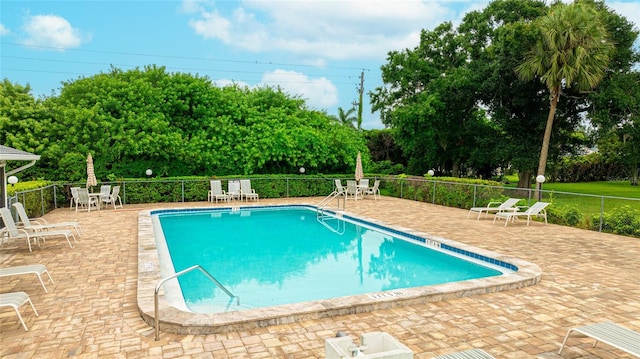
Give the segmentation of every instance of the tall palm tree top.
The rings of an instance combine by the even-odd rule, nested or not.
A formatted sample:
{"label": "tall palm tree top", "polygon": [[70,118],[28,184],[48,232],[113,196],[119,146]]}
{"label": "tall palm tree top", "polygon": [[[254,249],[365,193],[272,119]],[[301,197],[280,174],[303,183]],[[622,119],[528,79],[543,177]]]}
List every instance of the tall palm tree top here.
{"label": "tall palm tree top", "polygon": [[526,57],[525,61],[515,70],[522,79],[527,80],[539,76],[542,82],[551,90],[574,86],[581,91],[589,90],[597,85],[604,76],[613,46],[608,40],[608,34],[594,6],[583,1],[570,4],[559,3],[553,6],[547,15],[542,17],[533,23],[534,29],[538,31],[538,40]]}

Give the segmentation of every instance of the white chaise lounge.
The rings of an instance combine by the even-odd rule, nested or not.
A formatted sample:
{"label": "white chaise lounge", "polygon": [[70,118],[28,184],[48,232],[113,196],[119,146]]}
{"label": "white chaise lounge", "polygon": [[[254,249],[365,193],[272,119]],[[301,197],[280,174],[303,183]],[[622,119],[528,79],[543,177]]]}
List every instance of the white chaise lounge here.
{"label": "white chaise lounge", "polygon": [[32,249],[31,243],[32,241],[39,246],[39,240],[42,239],[43,241],[47,238],[63,236],[65,237],[70,247],[73,248],[72,244],[69,237],[73,238],[76,243],[78,241],[72,231],[64,229],[53,231],[33,231],[32,229],[24,228],[18,228],[9,209],[3,206],[0,210],[0,215],[6,227],[1,230],[3,236],[5,235],[10,239],[26,239],[30,253]]}
{"label": "white chaise lounge", "polygon": [[485,217],[490,213],[495,213],[507,211],[517,211],[517,207],[514,206],[521,200],[517,198],[508,198],[505,202],[492,202],[488,203],[486,207],[474,207],[470,208],[467,218],[469,218],[472,213],[477,212],[478,214],[477,220],[479,220],[482,214],[485,213]]}
{"label": "white chaise lounge", "polygon": [[547,223],[547,214],[545,208],[551,203],[545,202],[536,202],[535,204],[523,211],[503,212],[499,212],[495,214],[493,224],[498,219],[505,219],[505,227],[510,222],[512,222],[520,217],[527,217],[527,226],[529,226],[530,221],[532,217],[544,217],[545,226]]}
{"label": "white chaise lounge", "polygon": [[36,316],[38,316],[36,309],[31,300],[28,294],[24,292],[13,292],[9,293],[4,293],[0,294],[0,307],[12,307],[15,311],[26,332],[28,329],[19,311],[19,307],[20,307],[26,303],[29,302]]}
{"label": "white chaise lounge", "polygon": [[435,357],[432,359],[496,359],[484,351],[480,349],[471,349],[463,351],[447,354]]}
{"label": "white chaise lounge", "polygon": [[26,229],[32,229],[36,231],[54,229],[69,227],[73,227],[78,235],[81,235],[82,233],[79,222],[72,221],[64,222],[49,223],[43,218],[29,218],[24,207],[21,202],[15,202],[13,206],[18,214],[20,221],[20,225]]}
{"label": "white chaise lounge", "polygon": [[568,339],[572,332],[576,332],[585,336],[595,339],[593,346],[595,347],[599,341],[621,350],[635,356],[640,357],[640,333],[611,322],[602,322],[570,329],[565,337],[558,354],[561,354]]}
{"label": "white chaise lounge", "polygon": [[51,283],[54,283],[52,278],[45,266],[40,264],[34,264],[32,265],[26,265],[0,268],[0,278],[3,277],[14,276],[28,274],[35,274],[38,278],[42,286],[46,293],[49,293],[42,279],[41,274],[46,273]]}

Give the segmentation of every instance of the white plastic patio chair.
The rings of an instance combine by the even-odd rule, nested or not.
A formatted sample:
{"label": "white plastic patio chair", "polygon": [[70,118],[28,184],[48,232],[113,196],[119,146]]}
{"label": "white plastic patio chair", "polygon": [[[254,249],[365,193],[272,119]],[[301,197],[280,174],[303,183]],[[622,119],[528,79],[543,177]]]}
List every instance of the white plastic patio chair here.
{"label": "white plastic patio chair", "polygon": [[237,180],[230,180],[228,181],[228,185],[227,196],[228,194],[230,200],[237,200],[241,199],[240,184],[241,183]]}
{"label": "white plastic patio chair", "polygon": [[357,200],[359,195],[361,194],[359,189],[355,180],[348,180],[347,183],[346,193],[346,197],[344,198],[349,198],[350,195],[353,199]]}
{"label": "white plastic patio chair", "polygon": [[364,193],[366,195],[373,195],[375,200],[377,200],[380,195],[379,187],[380,183],[380,180],[375,180],[374,183],[373,187],[367,189]]}
{"label": "white plastic patio chair", "polygon": [[210,180],[210,189],[208,193],[208,198],[209,202],[213,202],[215,200],[216,203],[220,200],[227,202],[229,199],[229,197],[223,189],[222,191],[222,185],[220,180]]}
{"label": "white plastic patio chair", "polygon": [[90,212],[92,207],[98,210],[99,204],[95,197],[90,197],[87,188],[77,188],[78,197],[76,203],[76,213],[79,208],[86,210]]}
{"label": "white plastic patio chair", "polygon": [[111,185],[101,185],[100,190],[99,201],[98,205],[101,207],[103,203],[108,202],[110,198],[111,194]]}
{"label": "white plastic patio chair", "polygon": [[259,200],[259,196],[258,195],[255,191],[255,189],[251,188],[251,183],[249,179],[242,179],[244,180],[240,180],[240,184],[241,188],[240,193],[241,193],[241,197],[248,201],[250,199],[257,201]]}
{"label": "white plastic patio chair", "polygon": [[119,195],[120,187],[119,185],[113,187],[112,192],[107,195],[102,194],[102,188],[101,186],[100,202],[105,205],[105,209],[109,204],[113,204],[114,210],[118,208],[122,208],[123,207],[121,199]]}

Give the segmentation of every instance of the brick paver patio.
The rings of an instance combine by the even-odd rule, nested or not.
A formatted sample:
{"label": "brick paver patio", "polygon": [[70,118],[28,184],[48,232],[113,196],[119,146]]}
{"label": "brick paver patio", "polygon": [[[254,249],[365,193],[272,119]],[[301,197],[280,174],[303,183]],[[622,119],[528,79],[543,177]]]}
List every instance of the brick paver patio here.
{"label": "brick paver patio", "polygon": [[[324,358],[324,340],[342,331],[357,339],[364,332],[383,331],[390,333],[415,352],[414,358],[423,358],[473,348],[481,348],[497,358],[561,358],[556,354],[567,329],[607,319],[640,332],[640,239],[536,223],[528,227],[522,222],[505,227],[488,219],[466,219],[467,211],[405,200],[384,197],[377,201],[370,199],[347,202],[347,212],[381,220],[387,223],[414,229],[533,262],[543,269],[542,282],[527,288],[412,306],[222,334],[202,335],[175,335],[161,332],[160,341],[154,341],[154,329],[143,322],[139,315],[136,300],[138,264],[137,259],[137,212],[142,209],[196,206],[211,206],[206,202],[166,204],[125,205],[124,209],[74,213],[68,209],[58,209],[46,215],[49,222],[75,220],[82,224],[86,234],[70,249],[65,241],[50,240],[30,254],[24,242],[5,243],[0,250],[2,267],[38,263],[46,265],[56,283],[46,285],[50,293],[45,293],[35,276],[1,278],[0,292],[23,291],[29,293],[40,315],[36,317],[28,306],[20,308],[29,330],[25,333],[13,311],[5,308],[0,313],[0,358],[85,358],[108,357],[137,358]],[[570,339],[562,358],[622,358],[631,356],[603,344],[592,348],[592,341],[584,338]],[[259,204],[317,203],[321,198],[261,200]]]}

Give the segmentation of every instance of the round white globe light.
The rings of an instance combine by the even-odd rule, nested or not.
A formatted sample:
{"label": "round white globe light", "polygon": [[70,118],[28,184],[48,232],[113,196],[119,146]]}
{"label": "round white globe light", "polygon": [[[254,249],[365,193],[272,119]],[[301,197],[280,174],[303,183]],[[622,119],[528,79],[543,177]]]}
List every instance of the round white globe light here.
{"label": "round white globe light", "polygon": [[9,176],[7,180],[9,184],[14,185],[17,183],[18,183],[18,178],[15,176]]}
{"label": "round white globe light", "polygon": [[544,183],[546,179],[544,175],[538,175],[536,178],[536,182],[539,183]]}

